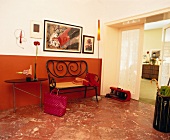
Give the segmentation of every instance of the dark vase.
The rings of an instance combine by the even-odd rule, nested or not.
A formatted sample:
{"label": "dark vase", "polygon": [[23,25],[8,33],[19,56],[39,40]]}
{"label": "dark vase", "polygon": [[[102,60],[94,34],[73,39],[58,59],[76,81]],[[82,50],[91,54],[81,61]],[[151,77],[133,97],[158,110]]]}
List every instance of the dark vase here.
{"label": "dark vase", "polygon": [[34,79],[32,80],[37,81],[38,79],[37,78],[36,71],[37,65],[38,64],[34,63]]}
{"label": "dark vase", "polygon": [[31,81],[31,76],[29,75],[26,77],[26,81],[29,82]]}

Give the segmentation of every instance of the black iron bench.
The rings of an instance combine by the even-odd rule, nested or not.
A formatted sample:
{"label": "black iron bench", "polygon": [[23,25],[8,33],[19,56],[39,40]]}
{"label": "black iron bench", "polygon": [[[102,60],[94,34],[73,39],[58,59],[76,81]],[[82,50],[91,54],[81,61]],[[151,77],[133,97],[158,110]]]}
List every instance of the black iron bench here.
{"label": "black iron bench", "polygon": [[[58,90],[58,94],[63,93],[79,92],[82,91],[84,92],[84,99],[86,96],[87,90],[95,90],[96,99],[98,102],[98,97],[97,99],[98,93],[98,88],[97,86],[93,86],[81,84],[74,84],[73,81],[74,81],[76,77],[83,78],[85,78],[88,73],[88,65],[86,61],[82,60],[48,60],[46,63],[46,68],[48,76],[49,84],[50,91],[54,89],[56,89]],[[95,79],[98,83],[99,80],[99,77],[96,75]]]}

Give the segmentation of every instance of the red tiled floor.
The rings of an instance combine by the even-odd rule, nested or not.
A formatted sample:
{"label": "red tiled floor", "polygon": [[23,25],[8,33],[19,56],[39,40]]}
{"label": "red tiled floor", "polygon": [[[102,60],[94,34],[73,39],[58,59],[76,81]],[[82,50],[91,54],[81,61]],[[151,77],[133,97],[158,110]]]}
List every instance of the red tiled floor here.
{"label": "red tiled floor", "polygon": [[28,140],[88,140],[170,140],[170,133],[163,133],[156,130],[152,127],[154,112],[154,105],[147,104],[132,100],[129,102],[121,102],[103,97],[101,101],[97,102],[91,100],[91,98],[73,100],[68,102],[68,109],[66,113],[63,117],[59,117],[47,114],[46,114],[36,105],[18,108],[14,114],[12,109],[0,113],[0,139],[6,139],[15,140],[19,139]]}

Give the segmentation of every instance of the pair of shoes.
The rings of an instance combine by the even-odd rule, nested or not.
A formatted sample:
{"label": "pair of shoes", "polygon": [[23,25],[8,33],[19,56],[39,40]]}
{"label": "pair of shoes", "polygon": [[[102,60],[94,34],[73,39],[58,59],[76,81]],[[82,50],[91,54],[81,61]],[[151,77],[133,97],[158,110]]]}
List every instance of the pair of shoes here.
{"label": "pair of shoes", "polygon": [[113,97],[109,94],[106,94],[105,97],[107,98],[111,98]]}

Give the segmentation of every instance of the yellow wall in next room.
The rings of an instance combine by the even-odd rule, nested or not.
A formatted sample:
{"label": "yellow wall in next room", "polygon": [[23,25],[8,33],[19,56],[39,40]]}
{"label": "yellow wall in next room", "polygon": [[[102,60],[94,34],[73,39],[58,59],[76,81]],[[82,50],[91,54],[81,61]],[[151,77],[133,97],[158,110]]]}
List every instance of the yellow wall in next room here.
{"label": "yellow wall in next room", "polygon": [[159,29],[145,30],[144,33],[144,42],[143,51],[145,55],[147,51],[148,51],[156,49],[154,50],[160,50],[162,46],[162,28],[157,28]]}

